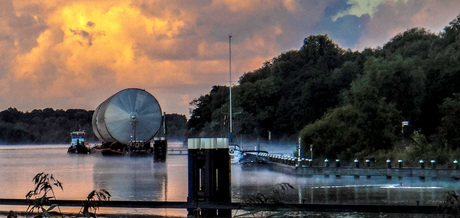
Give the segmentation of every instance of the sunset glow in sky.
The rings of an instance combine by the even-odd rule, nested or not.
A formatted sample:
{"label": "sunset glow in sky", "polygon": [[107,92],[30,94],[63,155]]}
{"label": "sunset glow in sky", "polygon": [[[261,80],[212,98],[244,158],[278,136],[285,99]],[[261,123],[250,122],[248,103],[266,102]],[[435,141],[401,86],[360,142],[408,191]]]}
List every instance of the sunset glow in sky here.
{"label": "sunset glow in sky", "polygon": [[22,111],[47,108],[62,109],[79,108],[93,110],[108,97],[125,88],[142,88],[156,96],[164,112],[189,115],[189,102],[209,92],[213,85],[228,85],[228,35],[232,33],[232,81],[236,82],[243,73],[253,71],[283,52],[301,48],[304,38],[314,34],[327,34],[343,48],[362,51],[365,47],[374,48],[381,46],[397,34],[413,27],[423,27],[435,33],[439,32],[460,13],[460,1],[456,0],[314,0],[310,1],[292,0],[205,0],[201,1],[125,0],[75,0],[71,1],[57,0],[0,0],[0,111],[12,106]]}

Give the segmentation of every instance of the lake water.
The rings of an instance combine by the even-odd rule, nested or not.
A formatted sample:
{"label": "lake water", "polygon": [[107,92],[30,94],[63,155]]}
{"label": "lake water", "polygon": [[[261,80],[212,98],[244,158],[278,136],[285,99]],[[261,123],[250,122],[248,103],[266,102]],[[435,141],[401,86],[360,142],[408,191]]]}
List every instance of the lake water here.
{"label": "lake water", "polygon": [[[55,190],[56,198],[60,200],[84,200],[90,191],[96,189],[107,189],[111,194],[113,200],[154,201],[186,201],[187,195],[187,155],[168,155],[166,163],[154,163],[152,157],[104,157],[96,155],[67,155],[67,145],[24,145],[22,146],[0,146],[0,198],[24,199],[26,194],[34,187],[32,179],[36,174],[42,172],[53,174],[56,179],[63,183],[64,190]],[[379,177],[370,179],[363,178],[345,177],[340,178],[319,176],[307,177],[297,177],[264,169],[245,171],[239,165],[235,163],[232,167],[232,202],[240,202],[243,195],[260,192],[268,196],[281,183],[288,183],[295,188],[287,191],[284,201],[292,203],[368,204],[395,204],[416,205],[418,200],[419,205],[438,205],[442,202],[444,193],[450,190],[460,193],[460,182],[452,180],[435,180],[428,178],[423,181],[417,178],[389,179]],[[150,214],[169,216],[186,216],[186,209],[143,209],[101,208],[101,213]],[[16,206],[1,206],[0,210],[6,211],[11,209],[19,211],[25,211],[26,207]],[[71,212],[78,213],[80,208],[63,208],[64,212]],[[291,148],[276,152],[289,153]]]}

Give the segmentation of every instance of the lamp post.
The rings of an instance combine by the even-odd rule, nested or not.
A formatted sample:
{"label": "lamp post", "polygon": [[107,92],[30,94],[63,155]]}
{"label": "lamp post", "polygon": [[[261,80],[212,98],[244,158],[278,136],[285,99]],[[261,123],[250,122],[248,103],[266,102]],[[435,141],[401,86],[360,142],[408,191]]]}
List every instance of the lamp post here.
{"label": "lamp post", "polygon": [[298,162],[302,161],[301,160],[301,137],[298,137]]}
{"label": "lamp post", "polygon": [[229,81],[230,79],[229,86],[229,123],[230,121],[229,128],[229,143],[233,142],[232,141],[233,133],[232,115],[233,117],[232,110],[232,90],[231,73],[231,40],[232,36],[230,34],[229,37]]}

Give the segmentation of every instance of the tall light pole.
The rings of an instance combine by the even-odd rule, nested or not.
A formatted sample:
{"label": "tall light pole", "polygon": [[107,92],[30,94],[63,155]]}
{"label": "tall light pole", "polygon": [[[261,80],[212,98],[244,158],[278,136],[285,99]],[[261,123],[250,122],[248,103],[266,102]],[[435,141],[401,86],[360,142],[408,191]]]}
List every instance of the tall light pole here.
{"label": "tall light pole", "polygon": [[229,123],[230,121],[229,130],[229,143],[233,142],[232,141],[233,124],[232,121],[232,88],[231,71],[231,40],[232,36],[230,34],[229,37],[229,82],[230,80],[229,89],[229,114],[230,118]]}

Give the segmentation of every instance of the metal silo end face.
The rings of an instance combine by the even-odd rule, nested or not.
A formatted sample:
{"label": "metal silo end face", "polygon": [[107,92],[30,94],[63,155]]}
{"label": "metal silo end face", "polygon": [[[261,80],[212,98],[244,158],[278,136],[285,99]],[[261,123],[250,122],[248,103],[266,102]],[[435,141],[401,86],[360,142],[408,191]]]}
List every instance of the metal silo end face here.
{"label": "metal silo end face", "polygon": [[144,141],[145,142],[151,140],[158,131],[161,124],[162,114],[160,106],[157,100],[149,93],[144,90],[131,88],[123,90],[110,97],[100,105],[100,112],[94,114],[93,120],[97,122],[95,133],[99,132],[104,141],[117,141],[124,144],[128,144],[132,140]]}

